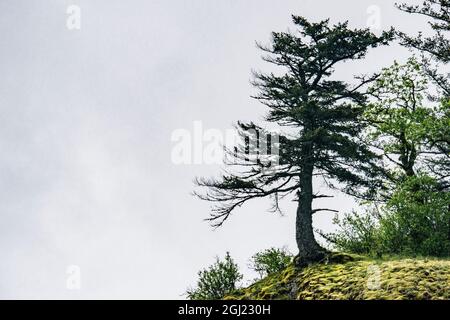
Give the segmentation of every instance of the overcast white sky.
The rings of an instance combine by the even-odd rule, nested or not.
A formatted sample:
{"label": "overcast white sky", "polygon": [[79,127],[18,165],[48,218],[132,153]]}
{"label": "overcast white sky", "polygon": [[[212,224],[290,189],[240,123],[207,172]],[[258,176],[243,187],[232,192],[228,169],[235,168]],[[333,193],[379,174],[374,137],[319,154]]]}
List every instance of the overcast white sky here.
{"label": "overcast white sky", "polygon": [[[173,0],[169,1],[143,0],[42,0],[38,1],[0,0],[0,298],[116,298],[177,299],[196,278],[197,271],[213,262],[214,256],[228,250],[244,269],[251,254],[265,248],[286,245],[295,252],[293,203],[285,203],[286,216],[282,217],[267,212],[268,202],[255,202],[238,210],[224,227],[214,231],[202,220],[208,216],[210,206],[191,196],[193,177],[218,174],[220,167],[212,165],[176,165],[171,162],[171,132],[180,128],[192,130],[194,121],[201,120],[204,128],[229,129],[236,120],[260,120],[265,109],[249,97],[253,90],[249,83],[251,69],[267,70],[254,41],[268,42],[271,30],[284,31],[291,27],[290,14],[297,14],[315,20],[331,17],[334,22],[348,19],[353,27],[365,27],[369,17],[367,10],[373,4],[381,9],[381,27],[387,29],[391,25],[412,33],[426,26],[422,19],[402,13],[393,7],[394,1],[380,0],[282,0]],[[404,60],[409,54],[405,49],[393,46],[372,51],[365,61],[347,65],[337,71],[340,77],[348,79],[354,74],[370,72],[391,64],[394,59]],[[81,30],[68,30],[66,9],[71,3],[81,7]],[[81,273],[81,290],[69,290],[66,286],[69,265],[79,266]],[[315,228],[331,230],[332,215],[322,214],[315,219]],[[350,199],[340,196],[330,202],[332,207],[345,211],[353,207]]]}

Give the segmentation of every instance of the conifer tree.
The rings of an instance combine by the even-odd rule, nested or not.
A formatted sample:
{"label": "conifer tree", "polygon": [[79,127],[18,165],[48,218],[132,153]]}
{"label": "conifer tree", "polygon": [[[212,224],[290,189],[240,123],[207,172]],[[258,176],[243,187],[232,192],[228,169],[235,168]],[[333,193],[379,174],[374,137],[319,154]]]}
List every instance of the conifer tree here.
{"label": "conifer tree", "polygon": [[[241,148],[233,155],[241,160],[241,165],[247,170],[228,173],[217,179],[197,179],[197,184],[206,188],[204,193],[196,193],[200,199],[216,202],[209,220],[216,226],[221,226],[234,210],[252,199],[270,197],[274,198],[274,209],[279,209],[278,199],[293,193],[298,204],[296,216],[296,239],[299,252],[296,262],[300,265],[322,260],[328,254],[315,240],[312,222],[313,215],[320,211],[336,211],[331,209],[313,207],[313,200],[329,196],[317,193],[313,187],[313,177],[323,178],[331,188],[338,188],[348,193],[362,197],[366,195],[365,190],[376,190],[377,156],[359,139],[364,126],[360,119],[366,104],[366,97],[360,90],[374,78],[359,77],[354,85],[334,78],[334,68],[341,63],[364,58],[369,49],[389,43],[393,36],[392,30],[377,37],[367,29],[349,29],[348,23],[330,24],[329,20],[313,23],[300,16],[293,16],[293,20],[298,32],[273,32],[270,46],[259,46],[266,54],[264,60],[280,68],[281,73],[255,73],[254,85],[259,90],[255,98],[269,108],[266,120],[278,124],[285,131],[279,137],[279,162],[268,171],[265,162],[259,161],[248,164],[245,148]],[[239,123],[240,132],[252,130],[261,135],[267,133],[263,128],[252,123]]]}

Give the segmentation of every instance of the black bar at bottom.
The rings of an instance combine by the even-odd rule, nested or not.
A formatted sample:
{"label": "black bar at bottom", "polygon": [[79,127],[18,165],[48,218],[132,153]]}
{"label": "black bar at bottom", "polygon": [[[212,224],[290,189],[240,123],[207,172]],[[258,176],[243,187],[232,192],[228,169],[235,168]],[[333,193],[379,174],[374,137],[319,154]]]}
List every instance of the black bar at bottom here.
{"label": "black bar at bottom", "polygon": [[122,300],[50,301],[40,301],[9,300],[0,302],[2,312],[12,311],[15,316],[30,312],[35,315],[42,314],[46,316],[56,316],[60,319],[75,318],[83,318],[97,314],[103,317],[111,315],[116,318],[133,319],[184,319],[188,320],[215,319],[253,319],[257,320],[272,319],[286,319],[299,320],[313,317],[322,317],[327,316],[363,319],[368,316],[382,318],[392,315],[390,310],[402,312],[402,316],[432,309],[434,313],[441,311],[443,315],[447,314],[450,306],[450,301],[191,301],[169,300],[153,300],[143,301]]}

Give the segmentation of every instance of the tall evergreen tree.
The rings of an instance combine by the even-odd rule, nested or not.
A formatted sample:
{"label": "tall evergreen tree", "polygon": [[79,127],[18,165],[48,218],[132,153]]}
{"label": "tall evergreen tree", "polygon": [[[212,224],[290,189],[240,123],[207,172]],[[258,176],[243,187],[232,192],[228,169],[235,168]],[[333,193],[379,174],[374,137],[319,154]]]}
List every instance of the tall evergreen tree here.
{"label": "tall evergreen tree", "polygon": [[[269,108],[266,120],[277,124],[290,132],[279,135],[279,163],[268,171],[265,164],[259,161],[250,165],[246,161],[245,148],[240,148],[235,155],[247,169],[238,173],[227,173],[218,179],[197,179],[198,186],[208,187],[206,193],[196,193],[201,199],[217,202],[209,219],[216,226],[220,226],[236,208],[253,199],[272,196],[275,201],[274,208],[279,210],[278,199],[295,192],[298,205],[296,220],[296,238],[299,254],[296,260],[300,265],[322,260],[327,252],[316,242],[313,231],[312,218],[314,213],[331,209],[313,208],[313,200],[329,196],[313,191],[313,177],[318,176],[323,177],[330,187],[340,189],[350,194],[364,196],[363,190],[373,189],[377,172],[377,156],[361,143],[360,134],[364,125],[358,121],[364,110],[367,97],[359,90],[374,79],[361,77],[354,85],[332,78],[335,66],[344,62],[364,58],[369,49],[388,43],[393,36],[393,32],[385,32],[379,38],[368,30],[350,29],[347,22],[331,25],[328,20],[317,23],[308,22],[304,17],[293,16],[293,21],[298,28],[297,33],[285,32],[273,33],[270,47],[259,46],[266,54],[264,60],[281,68],[282,73],[255,73],[254,85],[260,92],[254,97]],[[252,123],[245,124],[239,123],[240,132],[255,130],[260,133],[265,133],[264,129]]]}
{"label": "tall evergreen tree", "polygon": [[404,45],[408,47],[414,48],[420,51],[424,54],[425,61],[424,65],[428,67],[429,74],[445,92],[448,99],[450,96],[450,89],[449,74],[443,75],[438,72],[438,68],[429,65],[430,58],[436,62],[445,64],[450,62],[450,40],[448,36],[450,31],[450,0],[426,0],[420,5],[416,5],[404,4],[398,5],[399,9],[408,13],[413,14],[421,15],[429,18],[429,23],[435,35],[426,37],[421,33],[414,37],[404,33],[400,33]]}

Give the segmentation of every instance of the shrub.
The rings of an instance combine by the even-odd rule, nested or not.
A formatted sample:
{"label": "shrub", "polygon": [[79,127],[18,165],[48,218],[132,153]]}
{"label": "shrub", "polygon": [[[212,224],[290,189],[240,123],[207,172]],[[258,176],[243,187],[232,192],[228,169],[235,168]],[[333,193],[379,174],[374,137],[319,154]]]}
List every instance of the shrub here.
{"label": "shrub", "polygon": [[223,298],[225,295],[230,293],[237,289],[237,284],[241,281],[243,277],[239,270],[238,265],[233,260],[228,251],[223,261],[216,257],[216,262],[212,265],[198,273],[198,279],[196,288],[189,288],[186,293],[188,299],[195,300],[214,300]]}
{"label": "shrub", "polygon": [[450,256],[450,213],[449,208],[450,194],[441,190],[440,186],[435,179],[426,175],[420,175],[407,178],[397,186],[390,199],[383,208],[381,214],[376,214],[372,210],[363,215],[355,212],[345,215],[342,221],[336,218],[335,222],[339,228],[338,232],[322,235],[338,250],[362,254],[396,254],[414,256]]}
{"label": "shrub", "polygon": [[405,253],[414,255],[435,256],[446,256],[450,255],[450,215],[449,207],[450,201],[450,193],[441,191],[439,185],[434,178],[424,175],[420,175],[408,179],[397,188],[386,207],[386,214],[381,221],[380,226],[380,239],[383,250],[395,253]]}
{"label": "shrub", "polygon": [[337,232],[325,234],[326,233],[319,232],[321,236],[329,242],[336,249],[340,251],[361,254],[366,254],[371,255],[378,254],[378,244],[377,233],[379,229],[379,215],[375,209],[370,208],[363,214],[353,211],[350,213],[346,213],[341,219],[337,214],[333,220],[333,223],[339,228]]}
{"label": "shrub", "polygon": [[252,256],[250,266],[251,269],[259,273],[260,277],[263,278],[263,277],[283,270],[288,267],[292,260],[294,256],[285,248],[269,248]]}

